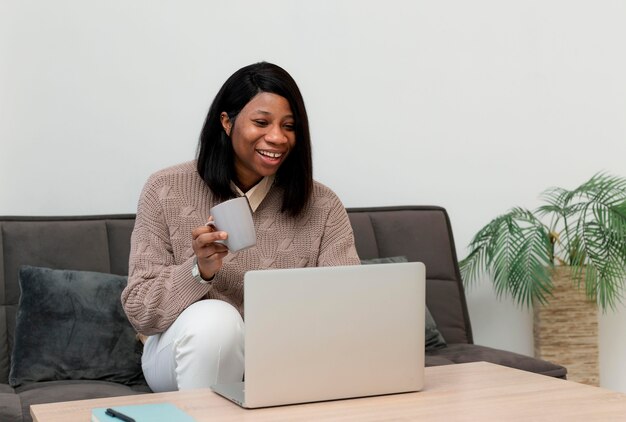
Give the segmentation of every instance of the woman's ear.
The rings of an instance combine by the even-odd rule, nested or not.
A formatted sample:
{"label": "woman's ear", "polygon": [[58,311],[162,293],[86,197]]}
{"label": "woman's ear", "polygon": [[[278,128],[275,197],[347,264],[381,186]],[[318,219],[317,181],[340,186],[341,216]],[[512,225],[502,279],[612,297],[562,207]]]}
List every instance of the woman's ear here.
{"label": "woman's ear", "polygon": [[231,121],[226,112],[222,112],[220,115],[220,120],[223,128],[227,135],[230,136],[232,125]]}

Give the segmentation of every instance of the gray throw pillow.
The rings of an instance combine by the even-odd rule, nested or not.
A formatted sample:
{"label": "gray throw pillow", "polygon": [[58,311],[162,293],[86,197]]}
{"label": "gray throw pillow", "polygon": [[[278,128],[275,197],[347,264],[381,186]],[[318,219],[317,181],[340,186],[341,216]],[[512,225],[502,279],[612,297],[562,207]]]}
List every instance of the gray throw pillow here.
{"label": "gray throw pillow", "polygon": [[443,336],[437,327],[436,323],[429,310],[426,306],[425,327],[425,349],[428,351],[435,350],[443,348],[447,346],[447,344]]}
{"label": "gray throw pillow", "polygon": [[404,256],[395,256],[391,257],[374,258],[368,259],[361,259],[361,264],[364,265],[374,264],[395,263],[404,263],[408,262],[407,258]]}
{"label": "gray throw pillow", "polygon": [[144,383],[140,360],[142,347],[121,306],[120,295],[128,280],[125,276],[83,271],[56,270],[22,265],[19,271],[19,281],[21,292],[16,319],[15,337],[11,360],[9,384],[14,387],[33,382],[59,380],[101,380],[131,385]]}
{"label": "gray throw pillow", "polygon": [[[444,338],[438,329],[436,324],[427,306],[426,308],[425,323],[425,350],[427,351],[440,349],[446,347],[447,344]],[[366,259],[361,259],[361,264],[365,265],[372,264],[397,263],[409,262],[405,256],[395,256],[393,257],[389,257]]]}

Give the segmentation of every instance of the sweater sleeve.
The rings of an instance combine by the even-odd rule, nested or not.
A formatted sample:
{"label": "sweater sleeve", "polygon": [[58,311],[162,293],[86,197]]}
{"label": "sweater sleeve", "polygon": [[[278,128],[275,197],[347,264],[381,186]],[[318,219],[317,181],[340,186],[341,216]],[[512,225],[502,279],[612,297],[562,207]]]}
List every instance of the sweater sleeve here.
{"label": "sweater sleeve", "polygon": [[360,265],[360,260],[356,250],[353,231],[346,211],[338,197],[333,192],[329,199],[330,207],[320,244],[320,252],[318,256],[318,266]]}
{"label": "sweater sleeve", "polygon": [[139,202],[135,225],[131,238],[131,246],[128,283],[122,294],[122,304],[129,320],[135,329],[141,334],[152,335],[165,331],[175,320],[185,308],[206,296],[211,286],[198,283],[192,278],[191,271],[193,263],[193,256],[187,258],[182,262],[176,262],[170,239],[170,232],[176,228],[168,227],[159,198],[159,191],[164,188],[153,175],[143,189]]}

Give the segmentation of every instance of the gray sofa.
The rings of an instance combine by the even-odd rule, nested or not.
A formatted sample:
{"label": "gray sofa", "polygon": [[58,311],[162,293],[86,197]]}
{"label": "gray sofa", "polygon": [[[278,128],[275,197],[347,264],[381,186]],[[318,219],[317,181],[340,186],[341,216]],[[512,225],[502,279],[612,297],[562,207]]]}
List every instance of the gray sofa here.
{"label": "gray sofa", "polygon": [[[47,272],[25,266],[126,275],[130,235],[134,222],[134,215],[113,215],[78,217],[0,217],[0,382],[0,421],[31,421],[29,406],[33,404],[144,393],[150,392],[141,376],[139,343],[127,333],[133,332],[126,320],[112,323],[127,327],[120,334],[104,323],[82,326],[75,320],[68,326],[63,319],[82,318],[108,318],[107,314],[94,317],[88,310],[101,302],[102,289],[83,292],[77,303],[71,291],[38,293],[31,288],[50,274],[63,277],[59,285],[77,289],[82,279],[78,272]],[[404,256],[409,260],[425,262],[427,270],[427,305],[447,346],[426,351],[426,366],[485,361],[565,379],[566,369],[556,364],[509,352],[472,344],[472,332],[458,266],[449,218],[444,208],[409,206],[349,209],[349,216],[354,229],[357,248],[361,259]],[[84,360],[64,357],[85,349],[94,354],[93,337],[100,334],[113,334],[125,339],[107,346],[122,358],[108,363],[118,366],[125,375],[123,379],[97,365],[98,359]],[[45,364],[33,368],[33,361],[51,353],[47,346],[37,351],[37,342],[59,337],[51,324],[58,324],[60,331],[70,333],[68,339],[76,339],[77,333],[84,332],[93,339],[88,342],[75,344],[54,344],[63,354],[50,372]],[[22,271],[22,286],[29,286],[28,299],[24,293],[20,303],[20,267]],[[71,304],[71,312],[57,313],[64,299]],[[111,313],[119,313],[119,300],[116,295],[111,301]],[[38,320],[28,314],[27,309],[43,311]],[[58,315],[48,320],[45,309],[52,309]],[[93,282],[91,274],[84,283],[101,283],[102,279]],[[112,283],[120,283],[121,277],[111,276]],[[36,281],[26,285],[28,276]],[[107,293],[117,295],[115,288]]]}

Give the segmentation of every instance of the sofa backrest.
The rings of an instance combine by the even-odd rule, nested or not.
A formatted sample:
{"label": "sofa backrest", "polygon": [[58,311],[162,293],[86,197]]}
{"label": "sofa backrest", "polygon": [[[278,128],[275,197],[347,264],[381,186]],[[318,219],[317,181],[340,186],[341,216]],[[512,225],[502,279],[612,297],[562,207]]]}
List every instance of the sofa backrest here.
{"label": "sofa backrest", "polygon": [[130,236],[134,223],[134,215],[123,215],[80,217],[0,217],[0,383],[7,382],[15,329],[15,319],[20,293],[18,278],[18,269],[23,264],[59,269],[95,271],[123,275],[127,275],[130,246]]}
{"label": "sofa backrest", "polygon": [[[82,270],[127,275],[131,233],[134,223],[134,214],[119,215],[72,217],[0,217],[0,384],[8,379],[19,295],[18,270],[21,265],[39,266],[57,269]],[[442,207],[384,207],[347,209],[354,230],[356,245],[360,257],[364,259],[397,256],[406,256],[409,261],[421,261],[427,266],[427,305],[445,339],[450,343],[472,343],[471,329],[448,215]]]}
{"label": "sofa backrest", "polygon": [[395,207],[349,208],[348,213],[354,232],[357,250],[361,259],[405,256],[411,262],[423,262],[426,267],[426,299],[427,305],[447,343],[473,343],[471,327],[452,231],[448,215],[444,208],[432,206],[399,206]]}

